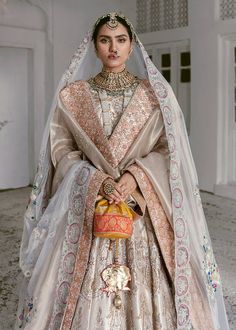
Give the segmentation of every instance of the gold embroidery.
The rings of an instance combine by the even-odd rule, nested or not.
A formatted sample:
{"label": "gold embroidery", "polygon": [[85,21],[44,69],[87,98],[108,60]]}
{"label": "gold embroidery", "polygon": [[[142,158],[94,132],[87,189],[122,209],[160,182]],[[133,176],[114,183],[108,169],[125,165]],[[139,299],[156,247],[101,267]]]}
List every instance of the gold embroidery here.
{"label": "gold embroidery", "polygon": [[156,98],[147,81],[142,81],[138,87],[131,100],[114,130],[109,140],[110,147],[112,152],[115,159],[115,166],[117,166],[124,157],[128,151],[130,147],[137,137],[139,133],[144,126],[148,119],[152,113],[158,106],[158,102]]}
{"label": "gold embroidery", "polygon": [[114,161],[113,156],[110,150],[107,138],[100,123],[100,121],[94,109],[92,98],[88,96],[92,94],[89,93],[89,86],[87,82],[83,81],[77,81],[64,88],[60,93],[63,102],[67,109],[72,115],[76,120],[86,134],[101,152],[106,160],[112,165]]}
{"label": "gold embroidery", "polygon": [[159,199],[158,196],[154,190],[151,183],[149,179],[144,172],[139,166],[135,165],[131,165],[128,169],[134,176],[137,181],[141,191],[142,192],[147,203],[148,210],[151,218],[152,222],[161,250],[164,259],[168,270],[173,281],[174,279],[175,260],[174,255],[174,236],[172,228],[166,216]]}
{"label": "gold embroidery", "polygon": [[104,180],[107,176],[103,173],[97,170],[91,179],[89,186],[88,191],[86,202],[86,207],[85,220],[81,237],[81,241],[78,248],[76,259],[74,274],[73,280],[70,287],[70,291],[68,296],[67,305],[65,311],[61,329],[64,330],[70,330],[77,302],[86,269],[88,264],[90,248],[92,239],[92,230],[94,209],[97,195],[101,185]]}
{"label": "gold embroidery", "polygon": [[83,81],[79,81],[71,84],[61,91],[60,95],[64,104],[68,110],[77,121],[84,131],[93,142],[103,155],[106,160],[114,167],[116,167],[126,154],[129,149],[148,119],[152,113],[158,106],[158,102],[154,93],[149,84],[146,80],[142,80],[138,86],[132,98],[120,119],[109,140],[106,136],[94,108],[91,91],[90,93],[88,82]]}

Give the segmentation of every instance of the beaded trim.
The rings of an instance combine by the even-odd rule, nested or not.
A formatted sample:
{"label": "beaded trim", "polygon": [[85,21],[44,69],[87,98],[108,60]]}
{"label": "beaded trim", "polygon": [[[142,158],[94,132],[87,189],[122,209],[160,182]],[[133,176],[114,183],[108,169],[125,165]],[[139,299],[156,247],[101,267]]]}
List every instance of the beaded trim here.
{"label": "beaded trim", "polygon": [[100,89],[104,89],[111,92],[117,92],[125,90],[127,88],[132,86],[133,84],[138,82],[138,78],[125,69],[122,71],[117,73],[113,72],[110,72],[103,70],[100,73],[94,77],[88,80],[89,84]]}

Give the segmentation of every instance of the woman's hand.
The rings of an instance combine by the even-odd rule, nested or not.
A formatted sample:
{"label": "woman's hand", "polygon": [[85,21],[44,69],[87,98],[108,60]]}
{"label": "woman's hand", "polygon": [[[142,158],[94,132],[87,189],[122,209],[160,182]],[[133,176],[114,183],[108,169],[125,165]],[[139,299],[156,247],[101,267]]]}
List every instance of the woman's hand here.
{"label": "woman's hand", "polygon": [[127,197],[133,193],[137,187],[137,183],[133,175],[128,172],[125,172],[120,178],[117,184],[116,188],[121,194],[123,202],[124,201],[128,198]]}
{"label": "woman's hand", "polygon": [[[109,178],[107,178],[103,183],[99,191],[99,194],[108,200],[110,204],[114,203],[117,204],[122,201],[123,201],[123,198],[121,194],[121,190],[119,189],[118,185],[113,179]],[[107,183],[111,184],[114,188],[114,190],[112,194],[106,194],[104,190],[104,187],[106,184]]]}

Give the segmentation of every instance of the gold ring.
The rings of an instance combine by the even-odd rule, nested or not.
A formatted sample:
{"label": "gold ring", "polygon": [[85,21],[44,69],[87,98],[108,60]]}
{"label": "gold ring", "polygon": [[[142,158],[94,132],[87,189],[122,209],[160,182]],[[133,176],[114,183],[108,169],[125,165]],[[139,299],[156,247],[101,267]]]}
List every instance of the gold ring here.
{"label": "gold ring", "polygon": [[108,182],[104,184],[103,187],[104,192],[106,195],[110,195],[114,192],[115,188],[112,183],[111,183]]}

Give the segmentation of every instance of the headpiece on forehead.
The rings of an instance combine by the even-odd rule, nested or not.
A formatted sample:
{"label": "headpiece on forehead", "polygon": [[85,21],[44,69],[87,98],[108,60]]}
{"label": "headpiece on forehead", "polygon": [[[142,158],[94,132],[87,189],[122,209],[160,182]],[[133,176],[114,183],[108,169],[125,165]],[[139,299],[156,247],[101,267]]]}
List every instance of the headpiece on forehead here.
{"label": "headpiece on forehead", "polygon": [[[94,25],[93,32],[98,24],[99,24],[101,20],[105,18],[109,18],[109,20],[105,23],[108,28],[112,30],[115,30],[117,27],[119,23],[118,19],[116,18],[120,18],[124,20],[130,28],[132,35],[133,39],[135,39],[135,35],[134,28],[132,24],[122,13],[112,12],[107,14],[106,14],[98,18]],[[93,33],[92,34],[93,36]]]}

